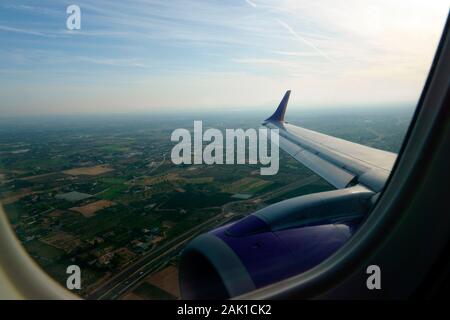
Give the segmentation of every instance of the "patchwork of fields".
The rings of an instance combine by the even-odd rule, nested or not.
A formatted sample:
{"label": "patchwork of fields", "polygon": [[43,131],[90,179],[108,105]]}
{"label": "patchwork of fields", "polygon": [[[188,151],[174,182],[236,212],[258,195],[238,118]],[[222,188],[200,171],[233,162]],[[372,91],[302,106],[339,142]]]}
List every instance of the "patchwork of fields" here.
{"label": "patchwork of fields", "polygon": [[[168,157],[173,146],[169,136],[174,128],[191,126],[192,122],[184,118],[157,120],[151,119],[121,119],[84,123],[55,123],[46,130],[36,124],[4,130],[0,128],[0,146],[7,151],[0,154],[0,199],[18,237],[34,259],[57,280],[64,284],[66,279],[65,266],[76,263],[83,269],[83,288],[79,294],[86,297],[128,266],[204,225],[203,232],[217,225],[218,221],[232,221],[273,203],[296,196],[333,189],[330,185],[284,153],[280,153],[280,170],[275,176],[260,176],[258,165],[173,165]],[[324,132],[391,151],[398,150],[408,122],[376,115],[361,115],[361,125],[349,132],[347,118],[329,117],[299,117],[298,122],[314,129],[322,128]],[[178,299],[177,272],[178,255],[174,253],[155,267],[154,271],[141,283],[126,294],[124,298],[157,298]],[[243,119],[230,116],[210,121],[210,125],[218,128],[253,127],[260,125],[254,118]]]}

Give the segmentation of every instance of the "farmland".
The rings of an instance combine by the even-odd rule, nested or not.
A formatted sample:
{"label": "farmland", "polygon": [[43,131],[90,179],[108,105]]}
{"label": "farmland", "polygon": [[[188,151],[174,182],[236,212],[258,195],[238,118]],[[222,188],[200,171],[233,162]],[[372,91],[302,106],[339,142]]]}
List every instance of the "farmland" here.
{"label": "farmland", "polygon": [[[83,287],[79,294],[86,297],[128,266],[189,231],[222,214],[225,218],[242,217],[270,204],[295,196],[334,189],[328,183],[284,153],[280,153],[280,170],[275,176],[260,176],[258,165],[174,165],[170,160],[170,151],[174,144],[169,140],[172,130],[182,127],[191,128],[195,116],[169,118],[142,117],[138,119],[117,117],[107,121],[103,118],[39,123],[20,123],[12,127],[0,126],[0,147],[5,151],[0,154],[0,199],[18,237],[30,254],[50,275],[64,285],[66,277],[65,268],[70,264],[79,264],[83,271]],[[408,113],[400,112],[388,114],[351,114],[358,124],[349,129],[349,116],[316,115],[312,114],[292,115],[292,121],[309,128],[395,152],[399,150],[408,122]],[[172,299],[180,297],[176,282],[178,259],[175,253],[124,298],[157,298]],[[206,125],[220,129],[240,127],[258,127],[260,116],[249,115],[237,117],[229,114],[205,119]]]}

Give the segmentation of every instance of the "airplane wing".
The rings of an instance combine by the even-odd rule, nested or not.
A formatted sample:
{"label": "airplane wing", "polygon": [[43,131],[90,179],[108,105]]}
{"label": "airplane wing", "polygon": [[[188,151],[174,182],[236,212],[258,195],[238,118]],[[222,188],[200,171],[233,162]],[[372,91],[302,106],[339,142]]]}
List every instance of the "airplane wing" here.
{"label": "airplane wing", "polygon": [[[285,122],[284,118],[290,94],[288,90],[275,113],[262,124],[266,127],[279,130],[278,145],[296,159],[339,189],[295,197],[269,205],[235,222],[227,224],[194,239],[184,250],[181,257],[179,270],[181,295],[186,299],[205,298],[212,298],[211,294],[221,297],[231,297],[253,290],[306,271],[328,258],[349,239],[373,205],[374,196],[382,189],[388,177],[396,158],[394,153],[379,150],[303,128]],[[198,273],[199,266],[205,270],[212,270]],[[210,291],[212,284],[215,289]]]}
{"label": "airplane wing", "polygon": [[362,185],[375,192],[381,191],[391,171],[397,155],[393,153],[373,148],[303,128],[290,124],[284,121],[284,117],[291,91],[289,89],[286,93],[277,109],[272,116],[265,120],[263,125],[271,129],[279,129],[279,147],[334,186],[339,189],[358,184]]}

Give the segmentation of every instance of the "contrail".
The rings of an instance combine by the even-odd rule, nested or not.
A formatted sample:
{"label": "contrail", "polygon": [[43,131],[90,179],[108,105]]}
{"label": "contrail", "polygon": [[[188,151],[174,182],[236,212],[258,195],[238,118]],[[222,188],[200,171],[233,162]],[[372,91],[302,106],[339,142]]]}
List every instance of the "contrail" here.
{"label": "contrail", "polygon": [[278,19],[276,19],[278,23],[288,30],[296,39],[306,44],[315,50],[316,52],[329,61],[335,64],[335,61],[330,58],[330,57],[317,47],[311,42],[307,40],[303,37],[301,36],[286,23]]}
{"label": "contrail", "polygon": [[[314,44],[303,37],[294,30],[286,23],[285,22],[280,20],[281,19],[276,19],[276,20],[279,24],[285,28],[298,40],[302,42],[307,45],[313,49],[321,56],[330,62],[334,64],[336,64],[336,62],[325,53],[321,50],[315,45]],[[245,0],[248,4],[254,8],[258,7],[257,6],[253,1],[249,0]]]}
{"label": "contrail", "polygon": [[256,4],[249,0],[245,0],[248,4],[254,8],[258,7],[257,6]]}

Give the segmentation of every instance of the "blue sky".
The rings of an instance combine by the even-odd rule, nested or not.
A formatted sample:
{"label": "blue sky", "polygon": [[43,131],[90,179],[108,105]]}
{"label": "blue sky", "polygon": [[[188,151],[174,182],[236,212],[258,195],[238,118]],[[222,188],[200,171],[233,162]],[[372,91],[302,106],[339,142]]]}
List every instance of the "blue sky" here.
{"label": "blue sky", "polygon": [[[352,105],[360,107],[379,104],[415,103],[422,87],[441,33],[449,7],[449,1],[359,1],[355,0],[337,1],[326,0],[306,1],[283,0],[181,1],[121,1],[107,0],[85,1],[15,1],[3,0],[0,4],[0,112],[5,115],[100,112],[139,112],[157,110],[182,110],[268,107],[277,103],[286,89],[293,89],[292,108]],[[75,4],[81,7],[81,31],[66,30],[66,6]]]}

